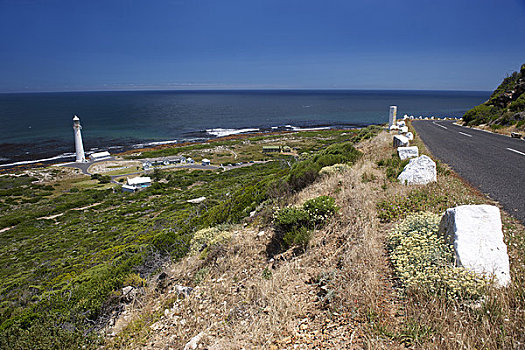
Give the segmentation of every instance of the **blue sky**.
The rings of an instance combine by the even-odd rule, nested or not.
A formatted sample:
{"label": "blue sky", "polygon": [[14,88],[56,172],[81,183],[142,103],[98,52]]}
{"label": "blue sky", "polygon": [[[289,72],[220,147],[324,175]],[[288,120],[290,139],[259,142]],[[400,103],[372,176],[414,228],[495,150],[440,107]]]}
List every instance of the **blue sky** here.
{"label": "blue sky", "polygon": [[184,0],[142,1],[88,0],[80,1],[40,0],[0,0],[0,92],[17,91],[42,91],[160,89],[257,88],[432,89],[461,90],[493,90],[504,77],[525,63],[525,0],[318,0]]}

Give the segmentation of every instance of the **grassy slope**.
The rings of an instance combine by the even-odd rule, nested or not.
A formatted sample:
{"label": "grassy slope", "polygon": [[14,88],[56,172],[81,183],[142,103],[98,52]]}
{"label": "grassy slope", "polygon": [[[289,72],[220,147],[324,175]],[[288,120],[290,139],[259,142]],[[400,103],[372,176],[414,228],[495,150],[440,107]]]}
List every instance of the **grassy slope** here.
{"label": "grassy slope", "polygon": [[[230,227],[233,236],[230,241],[215,247],[206,257],[192,256],[166,268],[167,277],[162,284],[153,279],[139,304],[129,304],[126,313],[109,332],[118,331],[118,336],[108,338],[105,348],[120,349],[183,347],[192,337],[202,334],[200,342],[204,347],[237,349],[246,348],[284,349],[301,348],[366,348],[477,349],[518,348],[524,341],[525,276],[523,262],[525,254],[525,229],[503,212],[503,229],[510,256],[513,285],[505,290],[489,292],[486,303],[473,308],[432,295],[421,293],[402,294],[387,257],[385,237],[395,223],[411,212],[423,210],[440,213],[447,207],[470,203],[494,203],[470,187],[444,166],[438,167],[438,182],[427,186],[407,187],[390,180],[385,174],[398,172],[397,162],[391,162],[391,136],[385,133],[360,145],[364,155],[351,169],[323,177],[291,198],[289,202],[298,204],[318,195],[332,195],[342,209],[326,228],[316,231],[305,254],[295,254],[292,249],[268,260],[266,249],[271,240],[272,229],[256,221],[249,227]],[[177,284],[187,285],[197,288],[189,298],[179,299],[173,287]],[[422,153],[428,154],[420,140],[415,140]]]}
{"label": "grassy slope", "polygon": [[[293,161],[288,157],[282,162],[272,162],[231,170],[226,173],[193,171],[177,171],[156,173],[163,181],[146,190],[135,194],[114,193],[103,185],[84,183],[83,179],[62,181],[49,188],[37,187],[22,177],[16,185],[3,178],[2,216],[0,220],[0,229],[12,227],[0,234],[0,347],[17,348],[46,348],[57,346],[74,348],[91,341],[83,335],[93,329],[91,323],[110,309],[120,297],[118,289],[127,284],[140,285],[144,282],[142,278],[159,268],[170,258],[178,259],[186,253],[191,236],[195,230],[209,225],[237,222],[248,215],[263,200],[283,193],[270,193],[270,184],[276,180],[285,178]],[[291,145],[314,135],[299,152],[322,148],[328,144],[365,136],[365,132],[345,131],[333,131],[301,133],[270,137],[270,142],[284,142]],[[254,153],[253,143],[268,142],[267,138],[259,136],[242,142]],[[206,195],[207,200],[199,205],[189,204],[186,200]],[[183,152],[206,151],[202,146],[196,145]],[[237,140],[228,146],[238,146]]]}

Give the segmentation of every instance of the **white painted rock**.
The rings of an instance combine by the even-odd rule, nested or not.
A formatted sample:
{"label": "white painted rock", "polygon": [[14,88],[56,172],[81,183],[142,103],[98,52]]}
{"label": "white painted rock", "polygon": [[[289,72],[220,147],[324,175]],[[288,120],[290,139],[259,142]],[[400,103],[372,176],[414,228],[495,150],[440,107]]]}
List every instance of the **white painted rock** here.
{"label": "white painted rock", "polygon": [[398,154],[401,160],[404,160],[410,158],[416,158],[419,156],[418,147],[416,146],[412,146],[410,147],[399,147],[397,148]]}
{"label": "white painted rock", "polygon": [[399,133],[402,134],[402,133],[404,134],[408,132],[408,127],[406,126],[401,126],[399,129]]}
{"label": "white painted rock", "polygon": [[414,139],[413,133],[409,132],[408,131],[405,135],[410,141]]}
{"label": "white painted rock", "polygon": [[393,138],[393,146],[396,147],[405,147],[409,146],[409,139],[402,135],[395,135]]}
{"label": "white painted rock", "polygon": [[405,167],[402,173],[398,177],[398,179],[401,183],[411,185],[422,185],[426,184],[430,182],[436,181],[436,165],[434,161],[426,155],[421,156],[416,158],[411,159],[409,163]]}
{"label": "white painted rock", "polygon": [[398,130],[399,130],[399,127],[397,125],[393,124],[394,125],[391,125],[389,129],[391,130],[389,131]]}
{"label": "white painted rock", "polygon": [[200,332],[199,334],[195,336],[185,345],[184,350],[192,350],[197,349],[198,345],[199,347],[199,342],[204,335],[204,332]]}
{"label": "white painted rock", "polygon": [[400,127],[406,126],[406,125],[405,121],[401,120],[399,121],[397,121],[396,124]]}
{"label": "white painted rock", "polygon": [[188,204],[189,203],[197,204],[202,202],[206,200],[206,197],[202,196],[204,197],[200,197],[193,199],[187,200]]}
{"label": "white painted rock", "polygon": [[463,267],[476,273],[490,276],[494,276],[495,281],[500,286],[507,286],[511,281],[509,269],[509,259],[507,253],[507,248],[503,240],[502,224],[499,210],[497,207],[488,205],[465,205],[447,209],[441,221],[439,232],[447,236],[454,247],[457,265]]}

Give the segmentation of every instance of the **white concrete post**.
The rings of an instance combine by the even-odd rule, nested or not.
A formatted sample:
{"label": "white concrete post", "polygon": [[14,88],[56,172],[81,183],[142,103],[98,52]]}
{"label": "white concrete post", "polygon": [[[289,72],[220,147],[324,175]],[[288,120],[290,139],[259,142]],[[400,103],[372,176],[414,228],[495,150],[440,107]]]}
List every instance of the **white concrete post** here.
{"label": "white concrete post", "polygon": [[398,106],[390,106],[389,117],[389,128],[396,123],[397,107]]}

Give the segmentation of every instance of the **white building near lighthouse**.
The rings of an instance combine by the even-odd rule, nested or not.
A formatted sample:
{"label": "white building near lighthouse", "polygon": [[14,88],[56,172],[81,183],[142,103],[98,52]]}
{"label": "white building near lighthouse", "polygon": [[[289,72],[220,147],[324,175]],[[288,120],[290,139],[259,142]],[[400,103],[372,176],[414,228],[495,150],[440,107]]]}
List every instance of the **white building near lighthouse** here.
{"label": "white building near lighthouse", "polygon": [[81,130],[82,128],[80,124],[80,119],[75,115],[73,119],[73,126],[75,138],[76,161],[77,162],[86,162],[86,160],[82,141]]}

